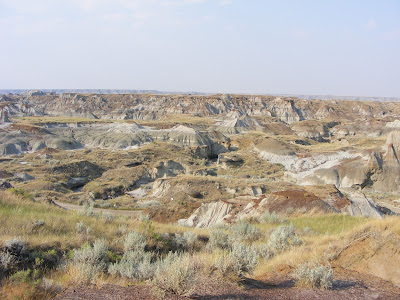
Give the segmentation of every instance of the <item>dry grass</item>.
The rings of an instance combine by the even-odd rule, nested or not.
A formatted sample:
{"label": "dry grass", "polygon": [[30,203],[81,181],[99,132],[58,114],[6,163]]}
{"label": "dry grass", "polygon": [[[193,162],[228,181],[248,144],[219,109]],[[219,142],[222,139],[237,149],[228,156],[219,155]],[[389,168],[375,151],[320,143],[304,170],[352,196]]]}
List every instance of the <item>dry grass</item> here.
{"label": "dry grass", "polygon": [[[316,260],[323,261],[327,261],[330,248],[339,248],[344,246],[361,232],[367,232],[372,230],[381,231],[381,235],[387,235],[393,233],[400,236],[400,223],[398,217],[388,217],[382,220],[378,219],[357,218],[348,216],[342,216],[328,215],[325,220],[323,216],[311,217],[291,218],[290,221],[294,223],[297,230],[305,227],[313,228],[317,233],[318,231],[322,234],[302,236],[304,244],[289,251],[283,252],[268,260],[262,260],[257,268],[255,272],[255,276],[259,276],[265,273],[276,270],[278,266],[283,265],[297,266],[303,263]],[[340,223],[340,218],[344,219],[344,223]]]}

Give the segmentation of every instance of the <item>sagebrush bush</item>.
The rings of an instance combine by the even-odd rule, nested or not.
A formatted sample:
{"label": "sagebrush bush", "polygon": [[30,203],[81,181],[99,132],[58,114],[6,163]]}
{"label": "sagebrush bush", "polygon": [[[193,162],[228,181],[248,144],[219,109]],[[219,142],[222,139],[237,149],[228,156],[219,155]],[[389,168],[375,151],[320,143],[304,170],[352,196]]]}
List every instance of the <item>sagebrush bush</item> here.
{"label": "sagebrush bush", "polygon": [[259,221],[263,223],[268,223],[275,224],[284,223],[288,221],[279,215],[277,213],[273,212],[266,211],[263,215],[260,216]]}
{"label": "sagebrush bush", "polygon": [[82,214],[90,217],[95,216],[94,210],[94,206],[93,201],[90,205],[86,203],[84,204],[83,209],[83,210]]}
{"label": "sagebrush bush", "polygon": [[129,251],[124,254],[120,262],[110,265],[108,269],[108,272],[113,275],[119,274],[120,276],[138,280],[146,280],[152,278],[154,275],[156,267],[156,264],[152,264],[153,253],[149,252],[146,253],[142,250],[137,250],[135,251]]}
{"label": "sagebrush bush", "polygon": [[183,237],[186,239],[186,243],[188,248],[192,248],[198,237],[197,234],[191,231],[186,231],[188,232],[184,232]]}
{"label": "sagebrush bush", "polygon": [[102,214],[102,219],[106,222],[112,222],[114,219],[115,218],[113,214],[105,212],[105,213]]}
{"label": "sagebrush bush", "polygon": [[293,225],[292,224],[288,226],[280,226],[273,231],[270,236],[267,244],[270,248],[275,249],[279,252],[282,251],[287,250],[302,243],[300,238],[296,235],[295,230]]}
{"label": "sagebrush bush", "polygon": [[18,255],[23,253],[26,248],[27,244],[27,243],[22,240],[21,238],[17,237],[10,240],[8,240],[5,242],[5,246],[7,250]]}
{"label": "sagebrush bush", "polygon": [[253,242],[261,238],[261,230],[256,227],[255,227],[245,220],[241,221],[236,224],[231,228],[232,232],[232,239],[235,241],[242,241]]}
{"label": "sagebrush bush", "polygon": [[325,266],[318,263],[306,263],[298,266],[296,270],[297,284],[301,286],[306,286],[319,288],[326,289],[333,287],[333,271],[330,265]]}
{"label": "sagebrush bush", "polygon": [[75,228],[78,234],[79,233],[84,233],[86,231],[86,227],[84,223],[82,222],[77,222],[75,226]]}
{"label": "sagebrush bush", "polygon": [[178,247],[184,249],[191,249],[197,239],[197,234],[193,233],[195,232],[188,231],[182,234],[183,235],[175,233],[173,240],[174,244]]}
{"label": "sagebrush bush", "polygon": [[238,276],[242,276],[247,273],[251,275],[258,263],[259,257],[257,251],[253,247],[245,245],[236,241],[232,246],[232,250],[223,253],[221,257],[217,261],[215,266],[224,276],[228,276],[232,273]]}
{"label": "sagebrush bush", "polygon": [[2,270],[6,272],[8,272],[15,268],[17,261],[14,255],[13,255],[7,251],[3,251],[5,252],[0,252],[0,270]]}
{"label": "sagebrush bush", "polygon": [[210,233],[209,243],[208,241],[207,247],[210,251],[216,248],[225,249],[230,249],[232,244],[228,233],[224,232],[226,231],[222,229],[212,229]]}
{"label": "sagebrush bush", "polygon": [[273,257],[274,255],[275,257],[275,252],[270,245],[266,244],[261,244],[263,245],[258,245],[255,247],[254,247],[257,252],[259,256],[260,257],[264,259],[268,259]]}
{"label": "sagebrush bush", "polygon": [[145,249],[146,245],[146,237],[142,234],[135,231],[130,231],[126,236],[123,243],[124,247],[124,252],[135,251],[141,251]]}
{"label": "sagebrush bush", "polygon": [[148,221],[150,220],[150,216],[147,214],[143,214],[143,213],[138,216],[139,221],[143,222],[144,221]]}
{"label": "sagebrush bush", "polygon": [[90,280],[94,278],[98,274],[106,270],[109,262],[108,253],[108,248],[107,243],[103,240],[96,240],[93,245],[93,247],[89,245],[85,245],[78,249],[74,250],[73,260],[73,264],[78,268],[83,279]]}
{"label": "sagebrush bush", "polygon": [[167,293],[189,296],[192,292],[195,284],[197,269],[192,259],[188,254],[176,253],[171,252],[163,259],[158,261],[154,277],[152,281],[153,286],[157,293],[164,295]]}

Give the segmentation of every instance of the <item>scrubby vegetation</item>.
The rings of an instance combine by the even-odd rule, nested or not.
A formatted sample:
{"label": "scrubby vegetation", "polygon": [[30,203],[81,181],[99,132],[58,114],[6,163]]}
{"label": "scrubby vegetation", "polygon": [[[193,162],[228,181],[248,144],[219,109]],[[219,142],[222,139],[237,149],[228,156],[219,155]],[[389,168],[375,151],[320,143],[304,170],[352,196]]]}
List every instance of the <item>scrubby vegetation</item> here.
{"label": "scrubby vegetation", "polygon": [[[82,282],[109,282],[122,284],[144,282],[152,287],[155,294],[161,296],[169,294],[184,295],[191,295],[196,287],[196,282],[203,276],[219,274],[226,280],[240,282],[245,278],[259,275],[269,271],[284,263],[296,266],[295,275],[299,286],[307,286],[326,289],[333,287],[333,270],[328,264],[304,264],[311,258],[324,259],[328,249],[334,244],[339,245],[344,236],[351,236],[372,222],[367,219],[340,216],[342,222],[338,223],[336,215],[326,215],[323,219],[319,216],[288,217],[286,224],[282,225],[281,217],[258,223],[242,220],[234,224],[208,229],[191,229],[172,224],[160,224],[151,220],[147,216],[140,218],[106,218],[94,213],[65,211],[50,204],[35,202],[21,194],[9,192],[0,192],[0,224],[9,224],[0,228],[0,273],[2,293],[18,298],[21,289],[29,292],[24,299],[48,298],[55,295],[65,286]],[[398,226],[393,227],[396,221],[389,218],[386,222],[386,228],[394,228],[394,233],[399,234]],[[340,234],[335,228],[340,226]]]}
{"label": "scrubby vegetation", "polygon": [[325,266],[318,263],[306,263],[298,266],[296,270],[297,281],[298,285],[303,286],[307,286],[326,289],[333,287],[333,271],[330,265]]}

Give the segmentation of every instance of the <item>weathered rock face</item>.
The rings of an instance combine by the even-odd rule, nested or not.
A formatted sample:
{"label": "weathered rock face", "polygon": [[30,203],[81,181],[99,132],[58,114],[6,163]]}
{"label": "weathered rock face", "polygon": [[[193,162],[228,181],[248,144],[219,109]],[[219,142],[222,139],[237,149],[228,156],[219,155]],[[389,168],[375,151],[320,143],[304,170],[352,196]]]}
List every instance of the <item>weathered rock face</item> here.
{"label": "weathered rock face", "polygon": [[386,150],[384,154],[376,152],[369,153],[367,156],[362,156],[346,160],[341,163],[329,168],[324,168],[316,170],[310,174],[303,180],[302,184],[334,184],[339,188],[357,187],[362,189],[367,187],[377,191],[388,192],[395,192],[400,191],[400,164],[398,156],[400,149],[400,131],[392,131],[389,135],[384,148]]}
{"label": "weathered rock face", "polygon": [[181,174],[185,172],[185,169],[180,163],[170,160],[165,162],[160,162],[154,169],[152,173],[152,177],[154,178],[171,177],[178,176],[176,175]]}
{"label": "weathered rock face", "polygon": [[[161,118],[166,114],[188,114],[202,116],[210,116],[220,114],[228,114],[228,118],[238,118],[237,123],[241,123],[240,117],[244,114],[251,116],[272,116],[288,124],[304,120],[330,118],[334,120],[340,119],[345,120],[358,120],[383,118],[388,115],[399,117],[399,105],[395,103],[374,103],[366,104],[354,101],[337,101],[303,100],[289,97],[231,95],[212,95],[208,96],[188,95],[162,95],[140,94],[126,94],[110,95],[65,93],[61,95],[39,95],[27,98],[16,96],[11,100],[17,101],[26,100],[38,110],[49,115],[62,116],[67,114],[71,116],[90,117],[95,117],[107,119],[145,119],[152,120]],[[229,114],[233,112],[240,112],[235,116]]]}
{"label": "weathered rock face", "polygon": [[38,96],[42,96],[46,94],[42,91],[38,90],[32,90],[30,91],[29,91],[25,94],[29,97]]}
{"label": "weathered rock face", "polygon": [[185,226],[201,228],[206,227],[212,227],[224,223],[225,221],[224,219],[228,216],[232,208],[232,204],[223,201],[219,201],[219,202],[204,204],[200,207],[187,219],[182,219],[177,222],[181,225]]}
{"label": "weathered rock face", "polygon": [[307,138],[320,142],[324,141],[324,138],[328,138],[329,136],[329,128],[334,126],[335,124],[334,122],[325,124],[322,124],[318,122],[312,121],[302,121],[296,123],[291,126],[291,129],[299,136],[305,138]]}
{"label": "weathered rock face", "polygon": [[0,122],[10,122],[8,115],[8,112],[5,110],[0,110]]}
{"label": "weathered rock face", "polygon": [[215,126],[217,130],[225,134],[236,134],[241,132],[245,132],[251,130],[256,130],[261,129],[262,126],[260,122],[245,113],[237,112],[233,112],[228,114],[227,118],[220,122],[219,121]]}
{"label": "weathered rock face", "polygon": [[185,226],[198,227],[211,227],[215,225],[227,223],[242,219],[259,218],[267,211],[282,214],[287,214],[299,212],[308,212],[312,211],[326,213],[346,213],[355,216],[360,216],[374,218],[381,218],[386,214],[394,214],[388,208],[384,209],[360,192],[350,192],[350,198],[346,198],[342,193],[333,187],[329,190],[324,188],[318,196],[310,191],[304,190],[287,190],[259,196],[256,198],[244,199],[246,198],[239,198],[226,201],[220,201],[212,203],[204,204],[199,208],[187,219],[181,219],[178,223]]}
{"label": "weathered rock face", "polygon": [[380,211],[380,206],[372,200],[367,198],[363,193],[359,192],[354,192],[349,195],[349,198],[351,202],[351,204],[345,208],[345,210],[349,215],[356,216],[361,216],[375,218],[383,218],[384,214]]}

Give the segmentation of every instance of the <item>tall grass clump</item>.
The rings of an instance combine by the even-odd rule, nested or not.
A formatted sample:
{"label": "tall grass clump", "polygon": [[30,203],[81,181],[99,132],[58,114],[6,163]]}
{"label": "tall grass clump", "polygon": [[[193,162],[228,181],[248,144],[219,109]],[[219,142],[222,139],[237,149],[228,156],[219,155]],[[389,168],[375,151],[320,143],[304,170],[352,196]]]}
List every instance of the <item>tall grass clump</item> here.
{"label": "tall grass clump", "polygon": [[152,281],[152,284],[157,294],[163,297],[167,293],[185,296],[190,296],[194,289],[196,280],[197,268],[193,260],[189,254],[170,252],[165,258],[158,261],[154,277]]}
{"label": "tall grass clump", "polygon": [[333,271],[330,265],[325,266],[318,263],[306,263],[298,266],[296,270],[297,284],[300,286],[305,286],[326,289],[332,288],[333,284]]}

